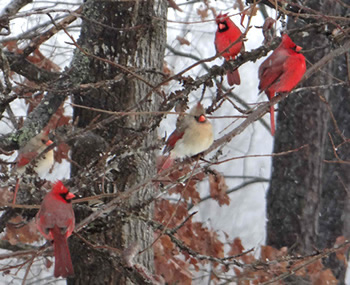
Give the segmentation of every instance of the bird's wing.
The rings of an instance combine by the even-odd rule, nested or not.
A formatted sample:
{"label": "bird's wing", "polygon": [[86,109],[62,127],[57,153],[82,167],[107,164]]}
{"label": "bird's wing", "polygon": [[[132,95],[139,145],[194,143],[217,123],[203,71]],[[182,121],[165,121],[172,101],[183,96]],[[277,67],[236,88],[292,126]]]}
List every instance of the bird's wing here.
{"label": "bird's wing", "polygon": [[283,73],[285,69],[284,64],[288,57],[287,55],[281,52],[276,52],[263,62],[259,69],[259,77],[260,81],[259,88],[262,92],[268,89],[272,84],[276,82]]}
{"label": "bird's wing", "polygon": [[175,130],[169,137],[166,143],[166,145],[163,151],[163,155],[164,154],[171,151],[174,147],[177,141],[183,137],[184,133],[183,131],[178,131],[180,130],[176,129]]}
{"label": "bird's wing", "polygon": [[36,151],[32,151],[32,152],[23,153],[19,154],[18,158],[17,159],[17,167],[21,167],[26,165],[35,158],[38,154]]}

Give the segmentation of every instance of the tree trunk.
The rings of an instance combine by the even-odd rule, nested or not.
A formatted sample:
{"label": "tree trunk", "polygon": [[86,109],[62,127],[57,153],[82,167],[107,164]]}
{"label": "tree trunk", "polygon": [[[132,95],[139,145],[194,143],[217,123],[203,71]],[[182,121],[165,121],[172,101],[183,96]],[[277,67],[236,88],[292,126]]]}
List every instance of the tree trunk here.
{"label": "tree trunk", "polygon": [[[161,76],[166,38],[166,24],[167,2],[162,0],[152,1],[87,1],[84,6],[81,35],[78,43],[87,53],[110,61],[106,62],[83,53],[77,48],[71,67],[72,81],[77,84],[99,83],[74,93],[74,103],[90,107],[113,111],[125,111],[136,105],[139,111],[150,111],[159,109],[159,101],[157,93],[153,93],[144,104],[137,105],[150,89],[162,80]],[[155,153],[150,148],[157,138],[153,120],[154,116],[135,116],[117,117],[98,128],[81,136],[72,150],[72,177],[78,177],[85,182],[81,187],[79,194],[88,196],[105,192],[122,192],[155,173]],[[149,247],[153,240],[153,232],[143,223],[129,216],[122,219],[114,211],[87,226],[81,234],[90,242],[97,245],[103,245],[123,250],[136,240],[142,250]],[[91,247],[74,237],[71,241],[71,250],[75,273],[75,277],[68,280],[68,284],[125,284],[129,282],[121,269],[116,267],[117,261],[112,259],[110,254],[105,254]],[[74,118],[77,127],[82,128],[111,117],[111,115],[75,107]],[[144,253],[138,255],[135,262],[142,264],[151,272],[153,271],[153,257],[152,248],[148,248]],[[152,187],[148,187],[137,193],[122,206],[126,208],[139,204],[152,192]],[[92,174],[92,178],[83,178],[86,165],[93,165],[96,169],[103,170]],[[143,216],[152,216],[152,207],[146,207],[141,209]],[[86,214],[78,208],[76,212],[77,220],[84,218]],[[134,73],[143,78],[145,82],[134,76]],[[97,173],[104,173],[105,177],[99,177]],[[119,65],[126,67],[131,73],[120,67]],[[101,152],[108,155],[101,157]]]}
{"label": "tree trunk", "polygon": [[[317,250],[332,247],[338,237],[343,235],[349,238],[349,227],[346,222],[349,217],[349,197],[347,192],[350,188],[349,171],[349,165],[340,163],[326,163],[325,160],[336,161],[332,140],[335,146],[342,143],[350,134],[350,102],[348,87],[331,87],[323,89],[309,90],[290,95],[287,99],[279,105],[274,151],[276,153],[297,148],[307,143],[307,148],[295,153],[284,156],[274,157],[270,187],[267,196],[267,210],[268,214],[267,233],[267,244],[279,248],[285,246],[289,248],[290,253],[309,254]],[[335,84],[342,80],[348,82],[347,59],[348,54],[339,57],[322,68],[319,72],[303,83],[303,87]],[[319,34],[315,31],[304,37],[294,37],[296,44],[302,46],[308,61],[315,63],[330,52],[328,42],[331,38]],[[337,15],[344,15],[348,13],[345,8],[335,1],[331,0],[325,0],[321,6],[319,1],[308,1],[311,8],[320,11],[320,14]],[[333,273],[340,283],[344,283],[346,269],[345,264],[336,258],[334,253],[323,264],[332,269]],[[350,153],[349,145],[345,143],[337,148],[337,153],[341,159],[349,161]],[[291,21],[287,24],[289,29],[300,27],[305,23]],[[335,128],[332,113],[339,128],[339,132]],[[330,32],[337,27],[329,26]]]}

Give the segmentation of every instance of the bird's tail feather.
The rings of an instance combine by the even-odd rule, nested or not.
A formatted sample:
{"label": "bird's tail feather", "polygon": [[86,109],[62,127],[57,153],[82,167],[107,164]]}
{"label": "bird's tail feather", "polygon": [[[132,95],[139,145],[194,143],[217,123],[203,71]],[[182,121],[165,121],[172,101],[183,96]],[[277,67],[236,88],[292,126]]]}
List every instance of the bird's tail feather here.
{"label": "bird's tail feather", "polygon": [[74,272],[70,254],[67,241],[65,234],[62,234],[61,229],[57,226],[55,226],[51,231],[53,236],[54,244],[55,265],[54,272],[54,276],[57,277],[61,276],[65,278],[74,275]]}

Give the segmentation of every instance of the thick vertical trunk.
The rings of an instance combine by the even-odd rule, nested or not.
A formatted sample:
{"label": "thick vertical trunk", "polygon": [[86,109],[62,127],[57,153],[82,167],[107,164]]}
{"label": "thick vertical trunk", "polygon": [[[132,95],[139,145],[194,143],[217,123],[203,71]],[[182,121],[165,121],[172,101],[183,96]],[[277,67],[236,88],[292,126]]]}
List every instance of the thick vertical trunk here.
{"label": "thick vertical trunk", "polygon": [[[341,134],[345,137],[349,137],[350,133],[350,100],[347,87],[332,87],[324,89],[309,90],[291,95],[279,105],[278,124],[275,140],[274,152],[279,152],[300,147],[308,143],[308,148],[290,155],[279,157],[274,157],[270,189],[267,195],[268,222],[267,227],[267,243],[277,248],[288,246],[291,253],[310,254],[316,249],[322,249],[333,246],[336,238],[342,235],[349,237],[349,229],[346,221],[349,217],[349,197],[346,189],[350,189],[350,182],[348,177],[349,165],[338,163],[325,163],[325,160],[336,160],[330,137],[334,140],[335,146],[343,142],[342,136],[335,130],[331,114],[323,98],[327,100],[337,123]],[[303,86],[316,86],[337,83],[341,80],[347,81],[347,60],[345,54],[325,66],[311,78],[303,83]],[[295,42],[304,48],[306,57],[311,63],[315,63],[329,52],[329,37],[314,32],[303,38],[295,36]],[[327,0],[320,5],[320,1],[308,1],[312,8],[318,10],[321,14],[336,15],[346,15],[346,10],[335,1]],[[339,281],[343,284],[346,267],[333,255],[325,261],[325,265],[331,268]],[[342,160],[349,160],[350,152],[348,144],[343,144],[338,150],[338,154]],[[289,28],[301,27],[301,23],[290,21]],[[336,27],[330,26],[330,31]]]}
{"label": "thick vertical trunk", "polygon": [[[124,111],[135,105],[162,79],[159,75],[162,70],[166,36],[166,22],[167,2],[162,0],[152,1],[87,1],[84,6],[82,29],[78,44],[88,53],[108,60],[117,64],[113,64],[88,56],[77,49],[72,65],[71,73],[72,81],[78,84],[101,82],[83,91],[74,94],[74,103],[95,108],[114,111]],[[119,192],[125,191],[145,178],[155,173],[155,153],[147,150],[156,140],[156,132],[150,129],[153,116],[129,116],[115,120],[90,133],[84,134],[72,151],[72,176],[77,177],[88,186],[80,191],[85,196],[99,193],[104,186],[103,192],[115,189]],[[153,233],[141,222],[131,217],[126,217],[122,220],[112,212],[98,222],[90,224],[82,234],[90,242],[99,245],[105,245],[123,250],[136,240],[143,250],[152,243]],[[71,242],[71,251],[76,277],[69,279],[68,284],[125,284],[129,282],[110,257],[95,250],[74,237]],[[89,180],[82,175],[92,161],[97,158],[102,149],[110,153],[109,158],[116,167],[103,178],[89,176]],[[79,128],[85,128],[94,120],[101,121],[111,116],[109,115],[76,107],[74,111],[74,118]],[[153,272],[153,250],[150,248],[136,258],[136,262],[140,263]],[[127,201],[125,207],[137,204],[149,195],[153,188],[149,187],[137,193]],[[147,102],[139,106],[139,110],[148,111],[156,110],[159,104],[156,94],[151,96]],[[99,158],[93,166],[103,170],[104,165]],[[151,207],[145,207],[142,214],[148,217],[152,212]],[[146,83],[131,74],[136,74],[145,79]],[[117,65],[122,65],[133,73],[121,69]]]}

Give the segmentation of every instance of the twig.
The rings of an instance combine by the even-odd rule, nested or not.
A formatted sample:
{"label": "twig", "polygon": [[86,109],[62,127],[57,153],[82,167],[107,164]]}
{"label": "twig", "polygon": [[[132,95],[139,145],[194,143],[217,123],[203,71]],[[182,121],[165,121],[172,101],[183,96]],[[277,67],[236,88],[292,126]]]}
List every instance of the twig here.
{"label": "twig", "polygon": [[247,155],[243,156],[235,157],[212,163],[213,165],[217,165],[228,162],[229,161],[240,159],[250,158],[263,157],[274,157],[283,156],[292,153],[297,152],[305,148],[307,148],[310,146],[307,144],[304,145],[295,149],[290,150],[282,152],[269,154],[255,155]]}
{"label": "twig", "polygon": [[[76,14],[80,14],[83,10],[83,6],[82,4],[79,8],[72,12],[76,15],[71,14],[69,15],[57,24],[52,28],[33,39],[30,43],[23,51],[23,52],[22,56],[26,57],[34,51],[43,43],[49,39],[65,27],[70,24],[77,19]],[[50,18],[52,22],[53,20],[49,13],[48,15]]]}
{"label": "twig", "polygon": [[[270,181],[269,179],[261,178],[257,178],[246,182],[241,183],[241,184],[226,191],[226,193],[227,195],[242,189],[245,187],[255,183],[259,183],[266,182],[266,183]],[[203,202],[212,198],[211,195],[208,195],[204,197],[196,204],[196,207],[198,204]],[[188,211],[192,209],[195,205],[193,204],[191,203],[188,207],[187,209]]]}
{"label": "twig", "polygon": [[180,228],[184,226],[184,224],[196,214],[197,214],[197,211],[194,212],[189,215],[189,216],[184,219],[184,221],[177,226],[172,229],[168,229],[170,230],[170,233],[175,234]]}
{"label": "twig", "polygon": [[277,281],[282,280],[288,277],[293,275],[298,271],[304,268],[318,260],[330,255],[331,254],[349,245],[350,241],[347,241],[342,244],[338,246],[331,249],[327,249],[325,250],[321,253],[313,257],[309,260],[302,264],[294,268],[293,268],[287,272],[280,275],[268,281],[261,284],[262,285],[272,284],[273,283]]}
{"label": "twig", "polygon": [[[228,262],[226,261],[231,260],[242,256],[254,250],[252,249],[248,250],[240,254],[232,256],[222,258],[218,258],[201,254],[198,252],[190,248],[182,241],[174,236],[175,232],[176,233],[175,229],[181,225],[182,227],[186,221],[186,220],[184,221],[178,226],[172,229],[168,229],[162,224],[152,220],[147,219],[140,217],[143,221],[150,225],[155,229],[157,230],[161,230],[165,233],[164,234],[168,235],[175,245],[181,250],[186,252],[192,256],[199,259],[200,260],[206,260],[219,263],[224,265],[226,266],[230,264],[232,264],[238,266],[242,268],[244,267],[244,264],[239,262],[235,260],[232,262]],[[187,217],[187,221],[191,216],[193,213],[188,217]]]}

